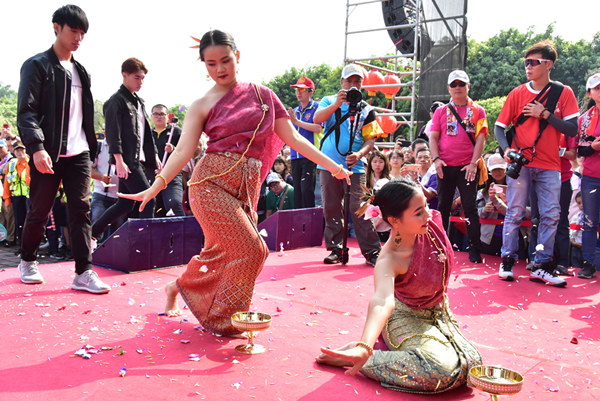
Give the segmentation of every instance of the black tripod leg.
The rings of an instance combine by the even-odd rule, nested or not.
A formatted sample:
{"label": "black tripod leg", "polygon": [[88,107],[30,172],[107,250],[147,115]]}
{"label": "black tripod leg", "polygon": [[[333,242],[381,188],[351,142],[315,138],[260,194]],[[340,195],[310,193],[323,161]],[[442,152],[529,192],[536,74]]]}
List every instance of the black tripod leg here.
{"label": "black tripod leg", "polygon": [[349,204],[350,202],[350,185],[347,184],[347,182],[344,182],[344,187],[345,191],[344,198],[344,217],[343,238],[343,242],[341,256],[341,261],[342,265],[346,265],[349,260],[349,248],[347,247],[348,231]]}

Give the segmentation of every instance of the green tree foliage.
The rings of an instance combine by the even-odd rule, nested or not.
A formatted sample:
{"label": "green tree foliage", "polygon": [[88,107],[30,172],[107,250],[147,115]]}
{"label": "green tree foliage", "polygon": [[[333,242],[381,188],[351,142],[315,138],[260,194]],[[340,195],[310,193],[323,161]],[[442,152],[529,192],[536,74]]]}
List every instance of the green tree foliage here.
{"label": "green tree foliage", "polygon": [[11,89],[11,85],[4,85],[0,81],[0,124],[9,123],[12,133],[17,133],[17,92]]}
{"label": "green tree foliage", "polygon": [[178,121],[177,126],[182,127],[185,116],[187,112],[187,107],[180,104],[178,104],[168,109],[169,114],[173,113],[178,119]]}
{"label": "green tree foliage", "polygon": [[559,81],[572,87],[577,97],[581,99],[585,94],[585,83],[588,77],[587,73],[600,64],[600,33],[596,34],[591,42],[583,40],[573,43],[553,34],[555,24],[550,24],[544,33],[534,34],[532,26],[524,34],[513,28],[503,31],[484,42],[469,41],[469,49],[466,69],[471,79],[471,97],[475,99],[486,99],[501,96],[505,96],[514,88],[527,81],[523,60],[526,50],[537,42],[546,39],[552,39],[557,47],[558,58],[551,73],[551,79]]}
{"label": "green tree foliage", "polygon": [[94,103],[94,129],[96,133],[101,133],[105,123],[105,120],[103,112],[103,107],[104,103],[103,102],[99,100],[95,100]]}
{"label": "green tree foliage", "polygon": [[494,132],[494,127],[498,116],[506,100],[506,96],[502,97],[497,97],[476,101],[479,105],[483,107],[486,112],[486,116],[487,118],[489,131],[486,143],[496,142],[496,138]]}

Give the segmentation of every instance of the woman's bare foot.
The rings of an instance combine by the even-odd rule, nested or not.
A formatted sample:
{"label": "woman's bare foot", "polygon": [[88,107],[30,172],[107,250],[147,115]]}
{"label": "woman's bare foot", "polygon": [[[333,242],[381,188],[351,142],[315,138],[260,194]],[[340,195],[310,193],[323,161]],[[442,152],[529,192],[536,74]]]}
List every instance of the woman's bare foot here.
{"label": "woman's bare foot", "polygon": [[177,295],[180,293],[174,280],[165,286],[165,290],[167,297],[165,312],[166,316],[174,317],[182,315],[182,311],[178,308]]}
{"label": "woman's bare foot", "polygon": [[338,367],[351,367],[353,366],[352,362],[345,360],[345,359],[333,357],[322,353],[323,354],[321,354],[315,358],[318,363],[325,364]]}

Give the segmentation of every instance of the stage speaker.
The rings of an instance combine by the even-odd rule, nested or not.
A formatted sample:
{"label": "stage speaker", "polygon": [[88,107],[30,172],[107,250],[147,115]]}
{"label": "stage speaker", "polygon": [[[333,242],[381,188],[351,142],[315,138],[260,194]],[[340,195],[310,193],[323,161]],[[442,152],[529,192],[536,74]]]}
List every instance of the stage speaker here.
{"label": "stage speaker", "polygon": [[[414,6],[411,5],[410,1],[404,0],[389,0],[385,1],[382,1],[382,8],[384,20],[386,27],[401,25],[412,23],[416,20],[414,13],[416,12]],[[404,54],[410,53],[414,52],[415,35],[413,27],[400,29],[388,30],[388,33],[397,50]]]}
{"label": "stage speaker", "polygon": [[126,222],[107,240],[93,252],[93,264],[99,266],[128,273],[187,264],[193,256],[199,254],[202,248],[203,232],[195,217],[172,217],[170,218],[140,219],[130,219]]}
{"label": "stage speaker", "polygon": [[282,243],[284,251],[301,248],[319,246],[322,244],[323,232],[323,208],[309,208],[307,209],[299,209],[278,211],[274,214],[258,225],[259,231],[265,230],[267,235],[263,237],[270,251],[279,251]]}

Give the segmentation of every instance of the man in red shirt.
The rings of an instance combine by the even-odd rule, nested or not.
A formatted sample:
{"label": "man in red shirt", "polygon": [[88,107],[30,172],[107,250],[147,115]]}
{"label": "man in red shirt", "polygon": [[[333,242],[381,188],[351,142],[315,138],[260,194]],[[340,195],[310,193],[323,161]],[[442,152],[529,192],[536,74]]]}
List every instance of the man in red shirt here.
{"label": "man in red shirt", "polygon": [[[561,134],[571,137],[577,135],[577,119],[579,112],[576,98],[571,88],[555,82],[550,82],[550,72],[557,58],[556,48],[551,41],[546,40],[536,44],[527,50],[524,61],[528,82],[512,90],[509,94],[496,122],[495,133],[499,144],[504,151],[504,157],[509,166],[507,170],[507,196],[508,208],[503,231],[502,263],[499,270],[500,279],[512,281],[514,277],[512,270],[517,256],[519,227],[525,214],[525,210],[531,189],[538,195],[540,219],[534,265],[529,280],[559,287],[566,287],[566,282],[555,274],[552,264],[552,256],[560,213],[559,197],[561,190],[561,161],[559,153]],[[512,123],[515,128],[513,137],[507,139],[505,129]]]}

